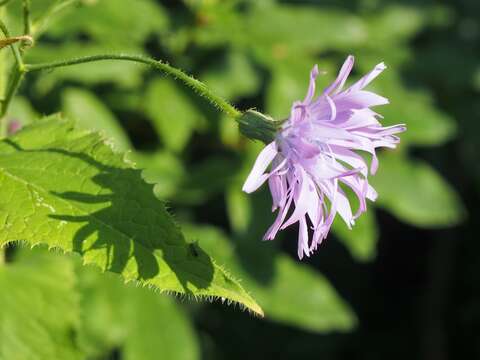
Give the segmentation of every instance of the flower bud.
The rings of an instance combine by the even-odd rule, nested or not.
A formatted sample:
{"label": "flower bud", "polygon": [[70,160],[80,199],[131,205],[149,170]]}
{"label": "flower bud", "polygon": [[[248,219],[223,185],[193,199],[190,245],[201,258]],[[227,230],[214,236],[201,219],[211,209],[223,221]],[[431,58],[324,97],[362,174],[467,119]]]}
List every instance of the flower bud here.
{"label": "flower bud", "polygon": [[245,136],[251,139],[260,140],[266,144],[272,142],[275,138],[277,132],[282,122],[274,120],[273,118],[267,115],[261,113],[254,110],[248,110],[235,120],[238,120],[240,132]]}

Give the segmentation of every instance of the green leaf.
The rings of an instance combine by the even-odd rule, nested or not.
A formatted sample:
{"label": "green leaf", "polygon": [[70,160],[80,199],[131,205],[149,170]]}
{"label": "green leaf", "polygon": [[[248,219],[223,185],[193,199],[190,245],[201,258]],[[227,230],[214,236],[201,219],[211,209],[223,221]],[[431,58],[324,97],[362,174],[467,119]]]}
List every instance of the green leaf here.
{"label": "green leaf", "polygon": [[68,117],[76,121],[77,124],[84,129],[100,131],[104,132],[108,137],[112,139],[116,149],[126,151],[132,147],[128,137],[116,118],[104,104],[90,92],[78,89],[68,88],[62,94],[62,106],[65,113]]}
{"label": "green leaf", "polygon": [[160,199],[167,200],[173,198],[178,192],[182,182],[186,175],[186,170],[178,157],[174,154],[165,151],[161,151],[153,153],[139,152],[128,153],[128,158],[133,160],[139,168],[143,169],[142,176],[147,183],[154,184],[154,194]]}
{"label": "green leaf", "polygon": [[172,202],[191,205],[194,204],[201,204],[213,196],[223,192],[236,170],[238,163],[227,157],[223,156],[211,156],[205,160],[189,166],[188,171],[177,155],[164,151],[160,151],[155,153],[145,153],[137,152],[128,154],[128,158],[137,163],[140,168],[144,169],[142,175],[146,182],[154,185],[154,193],[161,199],[166,199]]}
{"label": "green leaf", "polygon": [[32,107],[32,106],[26,98],[17,96],[12,99],[12,101],[8,113],[8,117],[12,122],[12,120],[19,121],[22,126],[26,125],[31,123],[39,118],[39,116]]}
{"label": "green leaf", "polygon": [[68,251],[80,253],[85,263],[95,264],[102,269],[121,274],[126,281],[136,281],[166,291],[194,296],[219,297],[242,304],[253,312],[261,314],[262,310],[237,282],[230,277],[201,249],[193,251],[166,210],[162,202],[154,197],[151,186],[145,183],[141,178],[139,170],[135,170],[120,154],[113,153],[98,134],[75,130],[72,122],[54,118],[26,128],[13,137],[0,142],[0,245],[17,240],[25,240],[31,244],[42,243]]}
{"label": "green leaf", "polygon": [[389,6],[380,13],[376,13],[371,17],[367,23],[369,37],[368,38],[369,45],[376,47],[380,43],[392,43],[396,44],[415,35],[422,27],[431,13],[425,13],[428,15],[424,15],[424,12],[417,8],[404,6]]}
{"label": "green leaf", "polygon": [[247,231],[248,226],[251,222],[252,218],[252,205],[249,197],[245,192],[241,191],[241,186],[235,183],[228,188],[225,194],[226,198],[227,211],[231,227],[237,233],[241,233]]}
{"label": "green leaf", "polygon": [[146,98],[146,110],[149,117],[153,120],[153,124],[158,134],[168,149],[175,151],[181,151],[187,144],[193,132],[203,118],[196,107],[184,92],[173,80],[165,78],[156,78],[150,85],[147,91]]}
{"label": "green leaf", "polygon": [[[346,12],[329,9],[321,9],[309,6],[279,5],[267,6],[258,5],[246,20],[247,37],[256,40],[251,43],[257,54],[261,54],[261,58],[270,63],[286,57],[298,57],[299,52],[310,53],[327,49],[332,47],[338,50],[348,50],[355,46],[363,44],[368,38],[367,28],[361,19]],[[333,29],[342,29],[337,32]]]}
{"label": "green leaf", "polygon": [[34,255],[27,252],[17,261],[0,266],[0,325],[0,359],[32,360],[63,359],[83,359],[75,340],[74,333],[79,324],[78,304],[75,289],[75,275],[73,266],[67,259],[58,255],[43,256],[38,254]]}
{"label": "green leaf", "polygon": [[200,79],[219,94],[219,95],[228,99],[234,99],[254,93],[259,89],[260,83],[260,79],[248,58],[240,52],[230,52],[224,56],[213,62],[206,71],[202,73]]}
{"label": "green leaf", "polygon": [[379,107],[375,109],[385,117],[381,122],[386,126],[401,123],[407,124],[407,131],[400,135],[403,146],[407,144],[427,146],[439,145],[456,136],[456,125],[453,119],[446,114],[436,109],[431,95],[425,90],[417,90],[409,89],[401,82],[400,77],[395,68],[388,68],[377,81],[368,88],[390,99],[390,105]]}
{"label": "green leaf", "polygon": [[[258,279],[249,272],[229,241],[223,232],[211,226],[188,225],[184,227],[187,238],[198,240],[200,245],[223,260],[234,273],[242,278],[242,282],[247,286],[264,309],[268,319],[297,326],[314,332],[345,331],[349,330],[356,325],[356,318],[349,306],[341,299],[325,277],[307,266],[291,259],[287,256],[282,254],[272,254],[268,257],[263,258],[264,262],[271,264],[272,268],[268,272],[272,274],[272,278],[267,281]],[[255,258],[250,265],[255,266],[257,271],[262,271],[263,277],[268,277],[261,264]],[[266,245],[257,239],[247,239],[252,242],[251,247],[259,248]]]}
{"label": "green leaf", "polygon": [[453,188],[428,164],[419,160],[409,160],[399,154],[390,154],[386,153],[380,156],[380,170],[370,181],[379,194],[377,202],[380,206],[385,207],[400,219],[406,222],[420,227],[433,228],[456,225],[464,219],[465,210],[460,199]]}
{"label": "green leaf", "polygon": [[355,259],[361,261],[369,261],[375,258],[376,252],[376,246],[379,236],[379,232],[372,203],[370,203],[368,211],[360,216],[355,222],[355,224],[350,231],[344,221],[339,217],[336,218],[333,224],[332,229],[334,233],[347,248]]}
{"label": "green leaf", "polygon": [[180,307],[171,299],[167,296],[155,293],[144,288],[136,287],[131,284],[124,285],[118,277],[112,274],[101,274],[95,269],[88,267],[78,266],[80,301],[82,311],[79,342],[90,358],[103,358],[117,348],[122,348],[122,359],[131,360],[140,359],[144,360],[153,359],[191,360],[199,358],[199,347],[192,325]]}
{"label": "green leaf", "polygon": [[79,33],[85,33],[95,40],[107,44],[115,44],[131,46],[131,44],[136,44],[141,45],[147,36],[153,33],[158,33],[165,30],[168,25],[168,18],[162,7],[156,2],[149,0],[136,0],[134,6],[128,3],[119,3],[118,0],[99,0],[97,1],[84,1],[82,6],[77,7],[74,15],[64,17],[55,23],[55,26],[49,29],[49,35],[58,37],[62,39],[66,37],[73,37]]}

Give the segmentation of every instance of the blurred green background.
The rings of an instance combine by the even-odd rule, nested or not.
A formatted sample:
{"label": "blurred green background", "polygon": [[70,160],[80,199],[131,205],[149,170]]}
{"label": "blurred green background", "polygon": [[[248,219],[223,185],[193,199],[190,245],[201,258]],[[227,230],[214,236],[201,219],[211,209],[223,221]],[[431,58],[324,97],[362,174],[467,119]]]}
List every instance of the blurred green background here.
{"label": "blurred green background", "polygon": [[[480,101],[480,2],[476,0],[397,0],[288,0],[171,0],[34,0],[32,14],[39,36],[26,56],[28,62],[43,62],[85,55],[116,52],[146,54],[188,71],[241,109],[255,108],[281,119],[287,116],[292,102],[304,96],[311,67],[316,63],[327,73],[319,79],[321,88],[331,81],[348,53],[357,57],[353,79],[383,60],[389,68],[370,87],[390,99],[391,105],[377,109],[385,116],[384,125],[406,123],[408,128],[397,151],[381,151],[379,172],[371,181],[380,196],[351,232],[336,221],[333,232],[314,256],[301,262],[296,259],[296,228],[286,231],[273,242],[260,241],[272,218],[268,189],[246,197],[240,188],[262,145],[240,137],[235,122],[223,116],[191,91],[145,66],[121,62],[101,62],[28,75],[10,111],[9,120],[29,124],[43,115],[60,111],[84,127],[101,130],[142,169],[145,180],[154,184],[156,196],[165,200],[189,239],[196,241],[236,277],[265,310],[266,319],[258,319],[234,306],[172,298],[132,286],[122,285],[118,279],[80,266],[78,258],[16,248],[8,254],[14,270],[0,278],[3,285],[22,295],[26,303],[0,304],[11,311],[2,316],[11,325],[2,332],[5,359],[312,359],[480,359],[480,246],[475,225],[480,197]],[[4,14],[14,35],[21,33],[21,1],[12,1]],[[69,3],[50,20],[44,15],[62,3]]]}

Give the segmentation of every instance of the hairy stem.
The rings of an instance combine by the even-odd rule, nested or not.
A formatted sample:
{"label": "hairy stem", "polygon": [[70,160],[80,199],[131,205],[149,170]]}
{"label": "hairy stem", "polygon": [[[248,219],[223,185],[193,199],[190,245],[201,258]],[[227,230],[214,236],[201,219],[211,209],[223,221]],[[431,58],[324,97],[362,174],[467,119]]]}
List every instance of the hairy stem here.
{"label": "hairy stem", "polygon": [[103,55],[96,55],[46,63],[34,64],[25,64],[24,66],[26,71],[50,70],[56,68],[92,62],[110,60],[119,60],[136,62],[146,64],[171,76],[181,81],[206,99],[217,108],[233,118],[239,117],[242,113],[222,98],[214,93],[203,83],[188,75],[182,71],[169,65],[167,62],[159,61],[140,55],[114,54],[105,54]]}

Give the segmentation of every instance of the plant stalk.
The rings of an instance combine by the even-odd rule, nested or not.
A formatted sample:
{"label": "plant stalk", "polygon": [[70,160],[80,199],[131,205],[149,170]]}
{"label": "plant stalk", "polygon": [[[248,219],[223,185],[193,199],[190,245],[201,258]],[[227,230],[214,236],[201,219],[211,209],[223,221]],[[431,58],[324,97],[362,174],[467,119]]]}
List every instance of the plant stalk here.
{"label": "plant stalk", "polygon": [[166,62],[154,60],[154,59],[139,55],[117,54],[104,54],[75,58],[67,60],[57,61],[47,63],[31,64],[25,64],[24,68],[26,72],[44,70],[49,70],[57,68],[86,63],[98,61],[115,60],[129,61],[146,64],[171,76],[181,81],[186,85],[191,88],[201,96],[205,98],[213,105],[228,115],[234,118],[238,118],[242,113],[221,97],[213,93],[205,84],[190,76],[178,69],[171,66]]}
{"label": "plant stalk", "polygon": [[30,35],[31,33],[31,23],[30,4],[30,0],[23,0],[23,13],[24,31],[24,35]]}

